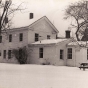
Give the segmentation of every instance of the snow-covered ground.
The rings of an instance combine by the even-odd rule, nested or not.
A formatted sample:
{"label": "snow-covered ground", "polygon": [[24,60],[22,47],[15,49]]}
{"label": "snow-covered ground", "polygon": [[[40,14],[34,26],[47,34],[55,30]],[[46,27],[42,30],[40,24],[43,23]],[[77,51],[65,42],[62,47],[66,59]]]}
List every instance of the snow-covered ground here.
{"label": "snow-covered ground", "polygon": [[75,67],[58,66],[48,66],[42,65],[44,66],[38,65],[20,65],[4,64],[0,63],[0,88],[88,88],[88,72],[87,68],[86,71],[80,70],[79,68]]}

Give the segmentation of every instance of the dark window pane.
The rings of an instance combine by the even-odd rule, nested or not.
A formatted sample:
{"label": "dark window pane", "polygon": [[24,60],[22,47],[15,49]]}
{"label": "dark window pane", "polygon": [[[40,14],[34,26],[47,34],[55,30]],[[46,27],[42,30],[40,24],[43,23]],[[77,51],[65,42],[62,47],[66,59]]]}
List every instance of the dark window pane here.
{"label": "dark window pane", "polygon": [[50,39],[50,35],[47,35],[47,39]]}
{"label": "dark window pane", "polygon": [[10,34],[9,37],[9,42],[12,42],[12,34]]}
{"label": "dark window pane", "polygon": [[11,59],[11,50],[8,50],[8,59]]}
{"label": "dark window pane", "polygon": [[38,41],[39,39],[39,34],[35,33],[35,41]]}
{"label": "dark window pane", "polygon": [[87,61],[88,59],[88,48],[87,50]]}
{"label": "dark window pane", "polygon": [[0,57],[1,55],[1,50],[0,52]]}
{"label": "dark window pane", "polygon": [[23,41],[23,33],[20,33],[19,37],[19,41]]}
{"label": "dark window pane", "polygon": [[39,58],[43,58],[43,48],[40,48],[39,51]]}
{"label": "dark window pane", "polygon": [[4,50],[3,53],[3,58],[6,58],[6,50]]}
{"label": "dark window pane", "polygon": [[2,36],[0,36],[0,43],[2,43]]}
{"label": "dark window pane", "polygon": [[66,53],[68,53],[67,57],[68,59],[72,59],[72,48],[68,48],[68,52]]}
{"label": "dark window pane", "polygon": [[33,13],[30,13],[30,19],[34,18],[33,17]]}
{"label": "dark window pane", "polygon": [[65,51],[61,50],[60,51],[60,59],[63,59],[63,52]]}

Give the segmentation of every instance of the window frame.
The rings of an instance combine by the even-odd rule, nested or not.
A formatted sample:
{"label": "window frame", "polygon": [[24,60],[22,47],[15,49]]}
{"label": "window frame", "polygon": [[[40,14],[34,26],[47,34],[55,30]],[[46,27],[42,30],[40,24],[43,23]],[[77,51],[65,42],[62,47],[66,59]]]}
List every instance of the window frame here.
{"label": "window frame", "polygon": [[72,48],[68,48],[67,53],[67,59],[72,59]]}
{"label": "window frame", "polygon": [[23,41],[23,33],[20,33],[19,36],[19,40],[20,42]]}
{"label": "window frame", "polygon": [[35,41],[39,41],[39,34],[37,33],[35,33]]}
{"label": "window frame", "polygon": [[2,56],[1,49],[0,51],[0,56]]}
{"label": "window frame", "polygon": [[43,48],[39,48],[39,58],[43,58],[44,54],[43,56],[44,49]]}
{"label": "window frame", "polygon": [[0,43],[2,43],[2,36],[0,36]]}
{"label": "window frame", "polygon": [[12,55],[12,50],[8,50],[8,59],[11,59]]}
{"label": "window frame", "polygon": [[87,49],[87,61],[88,59],[88,47]]}
{"label": "window frame", "polygon": [[63,60],[64,58],[64,50],[62,49],[60,49],[60,59]]}
{"label": "window frame", "polygon": [[3,50],[3,58],[6,59],[6,50]]}
{"label": "window frame", "polygon": [[10,34],[9,37],[9,42],[12,42],[12,34]]}
{"label": "window frame", "polygon": [[47,35],[47,39],[50,39],[50,35]]}

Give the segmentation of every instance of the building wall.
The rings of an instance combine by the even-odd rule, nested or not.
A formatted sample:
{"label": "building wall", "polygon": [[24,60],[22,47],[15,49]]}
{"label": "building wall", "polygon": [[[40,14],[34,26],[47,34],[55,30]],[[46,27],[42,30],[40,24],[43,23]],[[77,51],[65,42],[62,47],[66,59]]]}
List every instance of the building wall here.
{"label": "building wall", "polygon": [[39,40],[42,40],[47,39],[47,35],[50,35],[51,40],[52,39],[56,39],[56,36],[57,34],[54,30],[45,20],[41,20],[40,22],[36,23],[36,24],[29,27],[28,36],[28,43],[34,43],[35,41],[35,33],[38,33],[39,35]]}
{"label": "building wall", "polygon": [[[50,47],[52,46],[43,47],[45,46],[41,46],[35,47],[37,46],[33,47],[29,47],[30,54],[28,59],[28,63],[33,64],[39,64],[48,63],[49,61],[49,63],[54,65],[55,63],[56,53],[55,55],[56,51],[56,47],[54,46]],[[43,54],[43,58],[39,58],[39,48],[43,48],[44,52]]]}
{"label": "building wall", "polygon": [[[0,52],[1,50],[0,62],[4,62],[13,63],[17,63],[17,60],[13,58],[9,59],[8,58],[8,50],[16,49],[16,48],[24,46],[28,44],[28,34],[27,30],[23,31],[25,30],[21,31],[12,31],[8,33],[11,34],[12,34],[12,42],[9,42],[9,38],[8,35],[4,34],[2,34],[2,43],[0,43]],[[22,33],[23,33],[23,41],[19,41],[19,34]],[[5,49],[7,53],[6,52],[7,56],[6,54],[7,58],[5,59],[3,59],[3,52]]]}
{"label": "building wall", "polygon": [[[67,58],[66,57],[67,51],[66,44],[71,40],[67,40],[67,41],[62,42],[58,44],[52,45],[46,45],[48,46],[44,45],[46,46],[42,45],[34,46],[29,46],[29,51],[31,51],[30,54],[28,61],[28,63],[38,64],[47,63],[48,62],[52,65],[58,65],[56,66],[60,65],[65,66],[66,64]],[[43,48],[44,50],[43,56],[45,56],[43,58],[39,58],[39,48]],[[64,50],[64,58],[62,59],[60,59],[60,49]]]}
{"label": "building wall", "polygon": [[77,67],[81,65],[79,64],[82,63],[85,62],[83,63],[87,62],[88,64],[87,55],[87,48],[81,47],[78,51],[76,48],[76,65]]}
{"label": "building wall", "polygon": [[[52,65],[63,66],[75,66],[73,67],[78,66],[76,67],[80,66],[80,63],[87,62],[88,62],[87,57],[87,48],[83,48],[85,47],[81,48],[73,46],[67,46],[67,44],[71,41],[69,40],[67,41],[66,41],[53,45],[43,45],[29,46],[30,55],[28,61],[28,63],[35,64],[49,63],[48,62]],[[68,59],[67,56],[67,52],[68,48],[72,48],[72,59]],[[43,48],[44,50],[44,55],[43,53],[44,57],[43,58],[39,58],[39,48]],[[64,58],[62,59],[60,59],[60,50],[64,50]]]}
{"label": "building wall", "polygon": [[[66,66],[67,64],[67,44],[73,40],[68,39],[68,40],[62,42],[57,44],[56,48],[57,52],[56,53],[56,65]],[[63,55],[63,59],[60,59],[60,50],[63,50],[64,51]]]}
{"label": "building wall", "polygon": [[87,48],[83,47],[80,47],[76,46],[78,47],[73,46],[70,46],[66,48],[72,48],[72,59],[67,59],[66,63],[67,61],[67,66],[74,66],[79,67],[81,63],[84,63],[82,62],[86,63],[85,62],[88,63],[87,56]]}
{"label": "building wall", "polygon": [[[9,42],[8,36],[5,34],[2,35],[2,43],[0,43],[0,50],[2,55],[0,57],[0,62],[7,62],[11,63],[9,62],[13,63],[17,63],[16,59],[12,58],[9,60],[8,57],[8,50],[10,50],[25,46],[31,43],[34,43],[35,41],[35,33],[36,33],[40,34],[38,35],[42,37],[39,37],[39,40],[42,40],[47,39],[47,35],[50,35],[51,37],[51,39],[55,39],[56,38],[56,34],[57,34],[54,30],[45,20],[41,20],[40,22],[37,22],[33,25],[26,28],[24,28],[20,29],[22,28],[16,29],[9,31],[9,34],[12,34],[12,42]],[[3,50],[6,50],[7,52],[7,58],[5,59],[3,59]],[[20,42],[19,39],[19,33],[23,33],[23,41]]]}

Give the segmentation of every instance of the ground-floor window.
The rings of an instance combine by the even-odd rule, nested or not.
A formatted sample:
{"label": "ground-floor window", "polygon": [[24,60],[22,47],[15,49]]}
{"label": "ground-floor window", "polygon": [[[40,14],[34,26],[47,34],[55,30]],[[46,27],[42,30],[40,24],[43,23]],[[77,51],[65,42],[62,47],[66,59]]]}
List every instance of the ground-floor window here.
{"label": "ground-floor window", "polygon": [[0,43],[2,43],[2,36],[0,36]]}
{"label": "ground-floor window", "polygon": [[64,55],[62,54],[64,54],[64,50],[60,50],[60,59],[64,59]]}
{"label": "ground-floor window", "polygon": [[72,48],[68,48],[67,53],[67,57],[68,59],[72,59]]}
{"label": "ground-floor window", "polygon": [[43,48],[39,48],[39,58],[43,58]]}
{"label": "ground-floor window", "polygon": [[1,49],[0,51],[0,57],[1,55]]}
{"label": "ground-floor window", "polygon": [[87,61],[88,59],[88,48],[87,50]]}
{"label": "ground-floor window", "polygon": [[8,50],[8,59],[11,59],[11,50]]}
{"label": "ground-floor window", "polygon": [[3,53],[3,57],[5,60],[6,56],[6,50],[4,50]]}

